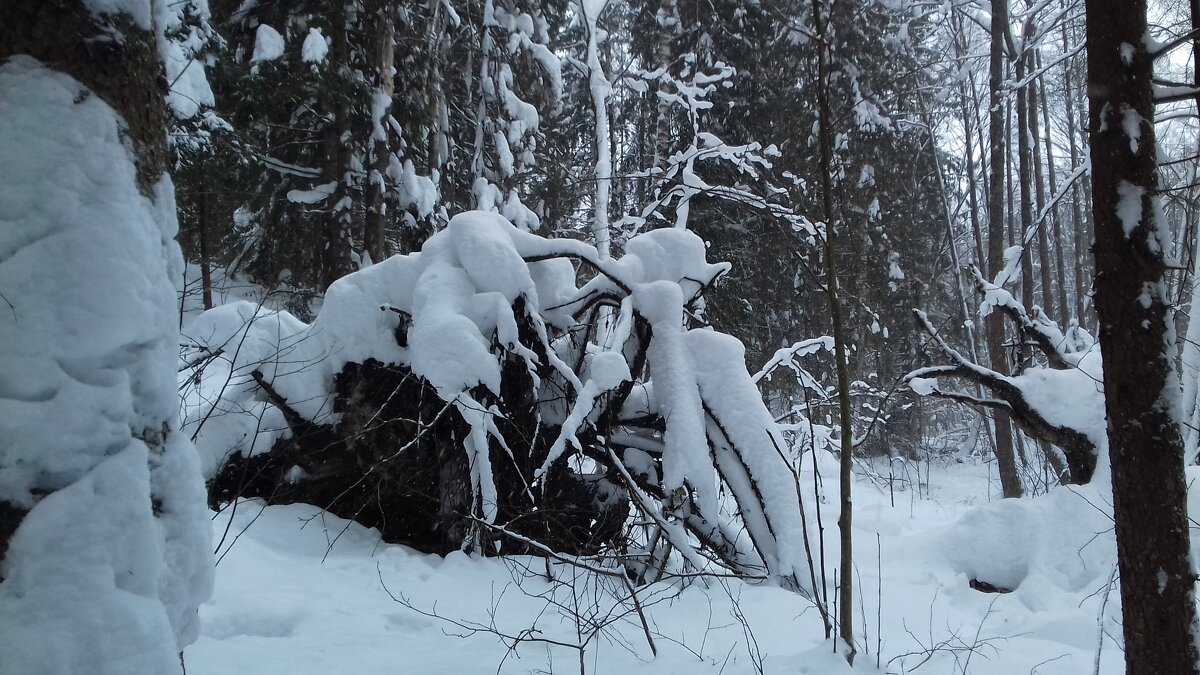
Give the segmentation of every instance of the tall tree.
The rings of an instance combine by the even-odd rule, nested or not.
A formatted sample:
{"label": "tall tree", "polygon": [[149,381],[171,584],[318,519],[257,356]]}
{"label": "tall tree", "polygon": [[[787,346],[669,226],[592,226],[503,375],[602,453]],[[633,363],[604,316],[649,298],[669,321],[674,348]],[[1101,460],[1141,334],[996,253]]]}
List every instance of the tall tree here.
{"label": "tall tree", "polygon": [[1190,560],[1184,465],[1173,357],[1175,350],[1170,304],[1163,278],[1169,239],[1157,202],[1158,183],[1152,88],[1153,58],[1146,45],[1146,0],[1088,0],[1086,4],[1089,118],[1095,236],[1096,300],[1104,378],[1127,673],[1200,673],[1194,588],[1195,572]]}
{"label": "tall tree", "polygon": [[[990,167],[988,198],[988,232],[987,264],[989,274],[997,275],[1004,269],[1005,235],[1004,183],[1007,146],[1004,119],[1005,96],[1004,87],[1005,48],[1004,39],[1008,31],[1007,0],[992,0],[990,54],[989,65],[990,115],[989,119]],[[1022,488],[1016,464],[1013,437],[1008,413],[997,409],[994,413],[995,427],[995,451],[1004,497],[1021,497]],[[985,338],[993,370],[1004,373],[1008,371],[1006,356],[1004,319],[997,313],[992,313],[985,318]]]}

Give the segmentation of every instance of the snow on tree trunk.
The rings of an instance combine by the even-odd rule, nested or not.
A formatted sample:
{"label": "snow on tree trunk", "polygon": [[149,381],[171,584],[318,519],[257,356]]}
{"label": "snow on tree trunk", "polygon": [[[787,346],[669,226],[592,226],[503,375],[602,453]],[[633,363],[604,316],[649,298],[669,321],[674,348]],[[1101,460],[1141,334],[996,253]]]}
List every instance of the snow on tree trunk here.
{"label": "snow on tree trunk", "polygon": [[1200,673],[1194,588],[1195,570],[1189,555],[1189,527],[1182,441],[1179,426],[1179,393],[1173,365],[1174,339],[1170,302],[1164,281],[1166,247],[1170,243],[1157,200],[1158,185],[1152,90],[1153,61],[1146,44],[1147,21],[1145,0],[1089,0],[1086,5],[1091,150],[1096,270],[1096,307],[1100,322],[1099,340],[1102,352],[1122,607],[1125,657],[1128,673]]}
{"label": "snow on tree trunk", "polygon": [[210,592],[212,571],[209,521],[194,447],[176,430],[177,311],[173,281],[183,271],[175,231],[174,189],[165,174],[166,136],[161,64],[152,21],[169,9],[157,3],[67,3],[66,11],[50,13],[34,1],[11,7],[0,42],[0,210],[6,217],[0,232],[0,289],[8,308],[0,318],[0,372],[6,373],[0,391],[0,620],[5,632],[0,671],[16,673],[179,673],[179,652],[199,634],[197,608]]}
{"label": "snow on tree trunk", "polygon": [[611,84],[605,76],[599,53],[599,43],[600,39],[598,23],[599,17],[608,4],[608,0],[580,0],[580,9],[586,25],[587,42],[586,61],[589,85],[594,112],[595,148],[596,152],[594,206],[592,229],[597,249],[603,258],[611,256],[608,209],[612,174],[612,160],[609,142],[609,121],[607,100],[611,90]]}

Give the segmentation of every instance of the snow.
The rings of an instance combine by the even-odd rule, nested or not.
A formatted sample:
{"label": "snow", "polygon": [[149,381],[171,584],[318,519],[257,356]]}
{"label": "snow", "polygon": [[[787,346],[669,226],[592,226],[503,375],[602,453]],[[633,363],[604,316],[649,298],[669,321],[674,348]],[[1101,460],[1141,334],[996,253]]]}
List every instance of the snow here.
{"label": "snow", "polygon": [[576,403],[561,427],[560,435],[552,445],[546,459],[536,473],[537,476],[544,475],[564,452],[566,443],[570,442],[576,448],[582,447],[575,435],[580,426],[592,411],[596,398],[603,393],[615,388],[621,383],[632,379],[628,365],[623,356],[614,352],[599,352],[591,355],[588,359],[588,377],[577,397]]}
{"label": "snow", "polygon": [[1145,195],[1145,188],[1133,184],[1121,179],[1117,186],[1118,200],[1116,212],[1126,238],[1130,237],[1135,229],[1142,224],[1143,212],[1143,199]]}
{"label": "snow", "polygon": [[[808,566],[804,558],[797,482],[780,460],[785,443],[754,382],[746,371],[743,345],[734,337],[708,330],[695,329],[687,332],[685,340],[695,368],[697,384],[710,413],[710,424],[718,427],[717,433],[710,433],[721,473],[737,498],[747,529],[760,552],[765,554],[767,568],[771,575],[807,586]],[[744,474],[748,482],[742,485],[733,478]]]}
{"label": "snow", "polygon": [[928,396],[938,389],[938,382],[936,378],[924,378],[916,377],[908,380],[907,383],[910,389],[915,393],[921,396]]}
{"label": "snow", "polygon": [[[971,675],[1010,675],[1014,673],[1092,674],[1099,624],[1105,631],[1100,673],[1123,672],[1123,654],[1108,635],[1120,635],[1120,597],[1109,584],[1115,552],[1105,495],[1087,488],[1058,489],[1040,498],[984,503],[989,481],[986,464],[920,463],[931,479],[921,490],[908,481],[919,468],[899,463],[894,499],[858,474],[854,538],[861,595],[860,654],[852,671],[824,638],[818,615],[800,595],[776,587],[731,580],[703,584],[666,581],[637,589],[657,642],[658,656],[652,656],[636,615],[612,624],[585,647],[587,673],[756,673],[753,646],[762,655],[765,675],[875,672],[876,639],[880,639],[882,672],[961,673],[965,655],[950,649],[930,650],[938,642],[978,646],[968,666]],[[396,671],[463,673],[577,672],[579,652],[569,647],[527,641],[510,653],[508,644],[486,630],[468,631],[420,611],[514,635],[531,628],[547,639],[576,644],[571,588],[523,573],[525,566],[541,572],[542,560],[484,558],[455,554],[442,558],[379,542],[378,533],[304,505],[266,507],[248,500],[215,515],[214,533],[227,535],[213,600],[202,608],[203,636],[183,654],[191,675],[280,674],[331,672],[383,673]],[[555,563],[555,576],[598,599],[591,616],[603,616],[623,598],[602,578]],[[1007,595],[985,594],[967,588],[972,577],[1016,589]],[[826,524],[836,521],[837,501],[822,505]],[[836,528],[826,528],[826,550],[836,550]],[[882,594],[882,625],[876,627],[877,591]],[[805,490],[812,491],[812,473],[804,472]],[[877,544],[883,565],[875,565]]]}
{"label": "snow", "polygon": [[[0,318],[0,373],[0,500],[29,511],[12,538],[0,574],[0,624],[6,628],[0,671],[38,673],[178,672],[178,652],[198,635],[196,608],[208,596],[212,577],[210,535],[195,450],[176,429],[177,314],[173,280],[183,267],[175,237],[173,188],[165,175],[147,198],[139,189],[134,164],[115,111],[69,76],[49,70],[28,57],[14,56],[0,66],[0,155],[5,158],[0,190],[0,283],[10,307]],[[125,3],[99,3],[105,7],[123,7]]]}
{"label": "snow", "polygon": [[215,98],[207,79],[203,58],[198,57],[210,36],[202,29],[185,23],[185,13],[191,6],[202,21],[207,22],[209,18],[207,0],[192,0],[191,3],[167,3],[165,15],[162,20],[165,34],[174,35],[186,27],[186,32],[176,38],[159,40],[160,51],[165,67],[165,74],[170,87],[167,97],[168,106],[178,119],[189,119],[194,117],[204,109],[211,109],[215,104]]}
{"label": "snow", "polygon": [[124,15],[133,21],[134,25],[145,31],[151,31],[153,27],[153,14],[160,2],[147,2],[143,0],[85,0],[85,5],[95,18],[102,19],[106,16]]}
{"label": "snow", "polygon": [[419,217],[426,217],[432,214],[435,206],[440,201],[435,179],[429,177],[419,176],[411,159],[406,159],[402,162],[393,154],[389,161],[387,172],[395,187],[402,205],[413,208]]}
{"label": "snow", "polygon": [[683,486],[686,480],[696,492],[696,499],[703,513],[717,512],[716,479],[709,455],[703,407],[695,374],[695,365],[687,348],[682,327],[682,298],[678,286],[664,280],[641,285],[634,290],[634,301],[645,318],[650,322],[653,336],[646,355],[659,411],[668,422],[664,442],[662,486],[668,492]]}
{"label": "snow", "polygon": [[1022,246],[1012,246],[1005,249],[1003,253],[1003,269],[997,273],[992,283],[998,288],[1003,288],[1008,285],[1015,284],[1020,280],[1021,272],[1021,258],[1023,251]]}
{"label": "snow", "polygon": [[321,64],[325,61],[329,48],[328,43],[322,34],[319,28],[310,28],[302,45],[301,52],[301,58],[304,63]]}
{"label": "snow", "polygon": [[272,27],[266,24],[260,24],[257,29],[251,63],[275,60],[283,56],[285,45],[284,37]]}
{"label": "snow", "polygon": [[1138,151],[1142,125],[1145,121],[1135,108],[1130,107],[1126,104],[1122,104],[1122,128],[1129,140],[1131,153],[1136,154]]}
{"label": "snow", "polygon": [[609,194],[612,171],[612,161],[609,143],[609,124],[607,100],[612,88],[604,72],[600,57],[598,19],[608,5],[608,0],[581,0],[579,5],[586,28],[586,65],[588,77],[588,85],[593,105],[596,157],[594,172],[596,183],[593,208],[592,233],[601,256],[606,258],[610,256],[609,214]]}
{"label": "snow", "polygon": [[319,203],[325,200],[336,191],[337,185],[336,181],[320,185],[310,190],[289,190],[286,196],[289,202],[308,205]]}

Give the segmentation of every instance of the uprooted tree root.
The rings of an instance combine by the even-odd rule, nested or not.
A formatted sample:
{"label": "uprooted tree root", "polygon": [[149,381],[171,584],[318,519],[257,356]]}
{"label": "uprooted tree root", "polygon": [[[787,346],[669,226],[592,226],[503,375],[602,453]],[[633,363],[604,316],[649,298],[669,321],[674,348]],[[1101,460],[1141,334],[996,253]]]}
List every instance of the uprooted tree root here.
{"label": "uprooted tree root", "polygon": [[[438,394],[431,385],[406,368],[370,360],[362,364],[349,363],[335,379],[335,411],[342,414],[337,425],[317,425],[299,416],[259,373],[254,376],[271,401],[285,412],[292,435],[277,441],[271,451],[247,457],[239,452],[230,457],[209,485],[209,502],[214,509],[239,497],[259,498],[270,504],[308,503],[380,531],[385,542],[404,544],[425,552],[443,554],[462,548],[473,528],[475,508],[468,460],[461,445],[471,428]],[[527,452],[510,455],[493,441],[490,455],[498,494],[498,520],[507,523],[506,528],[561,552],[589,554],[616,538],[629,511],[628,501],[592,476],[582,476],[557,463],[544,482],[533,486],[525,483],[544,459],[558,428],[538,428],[527,409],[510,410],[502,423],[507,438],[528,438]],[[505,386],[503,401],[518,401],[531,387]],[[511,539],[503,544],[504,553],[528,553],[520,542]]]}

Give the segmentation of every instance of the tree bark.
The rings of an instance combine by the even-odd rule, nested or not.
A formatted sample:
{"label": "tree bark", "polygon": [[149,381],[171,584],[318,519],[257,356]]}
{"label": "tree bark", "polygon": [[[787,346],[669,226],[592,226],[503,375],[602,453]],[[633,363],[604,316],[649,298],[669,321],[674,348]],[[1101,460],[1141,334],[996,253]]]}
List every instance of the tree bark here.
{"label": "tree bark", "polygon": [[[1038,116],[1039,112],[1039,98],[1038,93],[1041,88],[1039,78],[1034,78],[1027,84],[1027,125],[1033,172],[1034,193],[1036,197],[1036,212],[1039,216],[1047,204],[1046,191],[1042,166],[1043,159]],[[1038,242],[1039,276],[1041,285],[1042,310],[1050,317],[1056,316],[1052,282],[1051,278],[1053,265],[1048,234],[1048,223],[1044,220],[1033,225],[1037,228]],[[1036,50],[1028,55],[1031,70],[1037,70]]]}
{"label": "tree bark", "polygon": [[[1057,305],[1057,319],[1064,327],[1069,313],[1069,305],[1066,294],[1065,267],[1063,251],[1065,247],[1061,231],[1061,220],[1057,206],[1049,215],[1052,229],[1053,254]],[[1039,91],[1046,158],[1047,175],[1051,198],[1058,194],[1060,188],[1057,183],[1055,160],[1053,148],[1052,129],[1049,114],[1048,97],[1046,91],[1046,81],[1043,77]],[[1038,60],[1038,68],[1042,66],[1040,54]]]}
{"label": "tree bark", "polygon": [[[1074,319],[1080,326],[1084,326],[1085,300],[1087,296],[1087,288],[1085,270],[1085,256],[1081,247],[1090,245],[1090,241],[1086,235],[1082,203],[1082,184],[1077,184],[1072,189],[1071,214],[1074,238]],[[1070,159],[1072,167],[1079,166],[1081,159],[1077,138],[1075,109],[1073,105],[1068,104],[1066,114]],[[1069,93],[1075,91],[1072,74],[1073,69],[1069,63],[1064,70],[1064,90]],[[1064,24],[1062,34],[1064,54],[1069,46],[1068,31]]]}
{"label": "tree bark", "polygon": [[823,211],[826,225],[825,239],[826,283],[833,324],[840,424],[840,510],[838,523],[840,536],[839,636],[845,644],[847,660],[852,667],[857,652],[854,641],[852,514],[853,445],[851,418],[851,406],[845,329],[838,291],[836,243],[837,227],[833,198],[832,119],[829,98],[829,70],[827,45],[828,17],[822,15],[822,1],[813,0],[814,25],[818,36],[818,85],[819,143]]}
{"label": "tree bark", "polygon": [[[1021,258],[1021,302],[1027,308],[1031,308],[1034,303],[1033,251],[1025,240],[1026,234],[1033,226],[1033,204],[1032,175],[1028,102],[1026,89],[1017,90],[1015,110],[1017,139],[1017,177],[1020,221],[1019,226],[1013,229],[1012,245],[1022,247]],[[1027,73],[1028,57],[1024,54],[1019,54],[1016,59],[1015,78],[1017,82],[1023,82]],[[1029,366],[1030,351],[1025,348],[1021,339],[1017,368],[1018,372]]]}
{"label": "tree bark", "polygon": [[[1169,301],[1162,289],[1165,270],[1165,230],[1154,207],[1158,185],[1153,121],[1152,60],[1144,41],[1147,28],[1146,0],[1087,0],[1086,5],[1090,147],[1092,162],[1096,271],[1096,307],[1100,322],[1100,343],[1105,372],[1105,390],[1127,672],[1133,675],[1199,673],[1193,570],[1191,563],[1182,439],[1180,435]],[[1136,138],[1127,130],[1137,127]]]}
{"label": "tree bark", "polygon": [[211,216],[210,203],[211,195],[206,187],[198,195],[198,214],[197,223],[199,256],[200,260],[203,308],[207,310],[213,308],[213,294],[211,268],[211,252],[209,238],[209,233],[211,225]]}
{"label": "tree bark", "polygon": [[137,168],[139,186],[143,194],[152,198],[154,188],[169,166],[166,139],[166,111],[163,102],[168,86],[155,42],[149,33],[138,28],[125,14],[110,14],[99,20],[82,0],[4,0],[0,5],[0,62],[15,54],[29,55],[49,67],[72,76],[115,109],[127,126]]}
{"label": "tree bark", "polygon": [[[326,289],[335,281],[352,271],[352,240],[353,206],[352,179],[349,172],[350,162],[350,149],[346,138],[348,107],[344,92],[338,91],[339,87],[332,86],[331,100],[325,106],[333,118],[324,135],[325,181],[337,183],[330,200],[332,207],[325,221],[322,236],[320,256],[322,263],[322,285]],[[332,47],[331,52],[331,76],[336,82],[349,75],[349,51],[345,7],[337,3],[331,14]]]}
{"label": "tree bark", "polygon": [[[1004,58],[1003,32],[1007,30],[1007,8],[1005,0],[992,0],[991,41],[989,72],[990,104],[989,136],[990,146],[990,176],[988,198],[988,273],[993,276],[1002,269],[1005,236],[1004,183],[1006,139],[1004,133],[1004,94],[1003,90]],[[1020,497],[1023,492],[1015,461],[1012,432],[1008,414],[1003,411],[994,411],[996,437],[995,450],[1004,498]],[[998,372],[1008,373],[1004,346],[1005,334],[1003,317],[994,312],[985,318],[985,335],[992,368]]]}
{"label": "tree bark", "polygon": [[[385,259],[390,253],[385,234],[386,228],[386,202],[385,197],[387,185],[385,177],[389,162],[390,148],[388,122],[388,107],[376,111],[377,102],[372,107],[372,116],[379,115],[374,121],[370,143],[370,158],[372,166],[367,186],[364,237],[364,246],[371,261],[376,263]],[[393,67],[395,44],[392,2],[385,0],[377,8],[380,29],[376,79],[376,96],[390,104],[394,91]]]}

